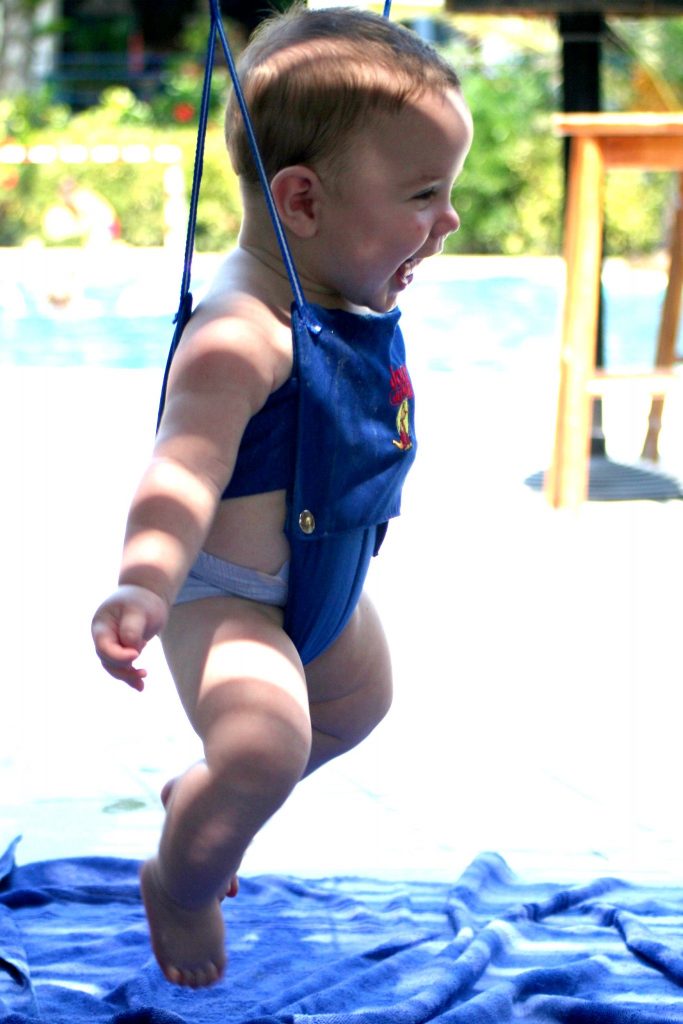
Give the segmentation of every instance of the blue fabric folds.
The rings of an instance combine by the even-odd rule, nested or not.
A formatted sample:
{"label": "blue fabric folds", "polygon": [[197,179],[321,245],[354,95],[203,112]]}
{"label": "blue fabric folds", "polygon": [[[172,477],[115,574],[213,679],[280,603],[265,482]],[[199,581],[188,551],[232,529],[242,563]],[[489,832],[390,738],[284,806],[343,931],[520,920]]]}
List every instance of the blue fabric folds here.
{"label": "blue fabric folds", "polygon": [[230,959],[227,977],[216,987],[196,993],[169,986],[151,957],[134,861],[100,858],[47,861],[12,869],[10,856],[3,860],[5,876],[0,885],[0,1020],[5,1024],[299,1024],[497,1024],[521,1020],[531,1024],[666,1024],[683,1021],[683,889],[663,886],[634,886],[609,878],[574,887],[519,881],[496,854],[481,854],[454,885],[345,878],[308,881],[272,876],[242,879],[238,899],[226,901]]}

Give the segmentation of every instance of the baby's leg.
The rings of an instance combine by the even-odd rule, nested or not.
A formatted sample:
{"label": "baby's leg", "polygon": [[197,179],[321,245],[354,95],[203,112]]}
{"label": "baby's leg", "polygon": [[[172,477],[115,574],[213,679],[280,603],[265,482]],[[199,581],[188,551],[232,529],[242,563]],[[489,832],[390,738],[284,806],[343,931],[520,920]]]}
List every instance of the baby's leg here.
{"label": "baby's leg", "polygon": [[363,594],[347,627],[331,647],[306,667],[306,673],[313,736],[311,753],[305,774],[309,774],[328,761],[353,748],[369,734],[388,712],[392,697],[392,672],[388,645],[378,616],[369,598]]}
{"label": "baby's leg", "polygon": [[303,671],[295,651],[280,627],[278,611],[233,598],[198,601],[175,608],[162,641],[187,714],[203,742],[205,758],[175,782],[157,857],[145,866],[141,879],[155,954],[169,981],[199,987],[216,981],[224,968],[223,921],[220,902],[253,836],[284,801],[305,770],[310,750],[310,725]]}
{"label": "baby's leg", "polygon": [[[175,788],[178,778],[176,777],[169,780],[163,785],[160,796],[163,807],[167,810]],[[225,896],[232,898],[238,895],[239,888],[239,881],[237,875],[233,875],[229,881]]]}

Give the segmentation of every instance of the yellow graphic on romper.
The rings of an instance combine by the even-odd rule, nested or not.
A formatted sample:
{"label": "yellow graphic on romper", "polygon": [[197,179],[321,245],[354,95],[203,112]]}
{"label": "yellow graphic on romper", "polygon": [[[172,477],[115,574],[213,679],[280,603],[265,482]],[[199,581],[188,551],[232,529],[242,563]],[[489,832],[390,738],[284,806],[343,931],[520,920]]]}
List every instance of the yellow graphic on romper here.
{"label": "yellow graphic on romper", "polygon": [[410,436],[410,423],[409,404],[407,399],[403,399],[399,408],[396,419],[396,427],[400,440],[393,439],[393,444],[400,449],[404,451],[410,450],[413,445]]}

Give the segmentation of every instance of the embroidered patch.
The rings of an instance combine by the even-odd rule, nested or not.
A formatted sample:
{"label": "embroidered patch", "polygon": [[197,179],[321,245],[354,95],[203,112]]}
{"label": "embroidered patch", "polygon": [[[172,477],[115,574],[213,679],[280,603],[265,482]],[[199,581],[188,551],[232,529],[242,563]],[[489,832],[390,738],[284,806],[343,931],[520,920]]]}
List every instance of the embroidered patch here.
{"label": "embroidered patch", "polygon": [[393,439],[392,443],[401,450],[406,451],[411,449],[413,445],[410,435],[410,417],[408,400],[404,399],[400,405],[396,419],[396,428],[399,435],[399,440]]}
{"label": "embroidered patch", "polygon": [[392,370],[390,378],[390,390],[391,388],[390,400],[392,405],[400,405],[404,399],[412,399],[414,395],[412,384],[407,368],[405,364],[397,369]]}
{"label": "embroidered patch", "polygon": [[414,397],[412,383],[406,366],[403,365],[396,369],[392,370],[390,380],[390,400],[392,405],[399,406],[396,419],[396,427],[400,440],[393,439],[393,444],[401,450],[408,451],[414,446],[410,435],[410,415],[409,400]]}

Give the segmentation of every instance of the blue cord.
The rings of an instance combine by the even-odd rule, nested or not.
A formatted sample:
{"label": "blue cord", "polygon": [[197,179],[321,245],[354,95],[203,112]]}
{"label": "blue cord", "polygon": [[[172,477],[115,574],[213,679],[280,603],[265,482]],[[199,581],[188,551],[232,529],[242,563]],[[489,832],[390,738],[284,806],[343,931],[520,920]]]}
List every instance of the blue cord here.
{"label": "blue cord", "polygon": [[215,52],[216,28],[212,19],[209,35],[199,115],[199,123],[195,155],[190,202],[179,303],[173,322],[175,327],[164,370],[157,419],[157,430],[159,425],[165,402],[171,365],[185,327],[191,316],[193,301],[190,289],[191,279],[191,267],[194,248],[199,192],[202,174],[212,75]]}
{"label": "blue cord", "polygon": [[191,277],[191,267],[196,230],[197,212],[200,184],[202,175],[204,151],[208,119],[211,84],[215,52],[216,26],[212,19],[209,35],[199,115],[197,141],[196,146],[185,249],[179,308],[174,321],[178,322],[186,303],[186,297],[189,293]]}

